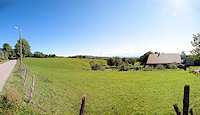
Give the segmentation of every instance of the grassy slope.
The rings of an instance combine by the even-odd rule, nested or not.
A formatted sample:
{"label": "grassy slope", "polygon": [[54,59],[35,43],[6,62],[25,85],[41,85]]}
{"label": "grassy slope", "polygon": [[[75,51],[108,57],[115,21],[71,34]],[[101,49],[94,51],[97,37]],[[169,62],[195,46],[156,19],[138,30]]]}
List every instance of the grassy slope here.
{"label": "grassy slope", "polygon": [[[23,62],[28,66],[29,70],[29,76],[35,75],[36,77],[34,98],[33,102],[40,102],[44,108],[53,113],[74,114],[78,114],[80,108],[82,95],[86,93],[86,112],[89,114],[150,114],[176,114],[173,108],[173,104],[177,102],[182,111],[183,88],[185,84],[191,85],[190,92],[190,107],[193,107],[195,114],[200,114],[200,109],[199,105],[200,99],[199,97],[200,91],[199,83],[200,85],[200,78],[186,71],[179,70],[153,71],[138,71],[116,72],[99,71],[95,71],[87,70],[90,68],[89,63],[92,59],[91,60],[81,59],[72,59],[54,58],[44,59],[30,58],[26,58]],[[106,64],[105,60],[99,60],[95,59],[94,62],[97,63],[102,63]],[[81,69],[83,64],[86,70]],[[30,76],[28,79],[31,80]]]}

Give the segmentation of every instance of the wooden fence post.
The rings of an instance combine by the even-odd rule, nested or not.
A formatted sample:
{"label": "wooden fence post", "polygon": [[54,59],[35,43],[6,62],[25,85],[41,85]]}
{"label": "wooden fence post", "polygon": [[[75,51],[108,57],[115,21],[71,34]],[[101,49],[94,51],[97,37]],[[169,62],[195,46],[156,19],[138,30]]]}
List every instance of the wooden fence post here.
{"label": "wooden fence post", "polygon": [[26,69],[26,74],[24,83],[23,88],[26,84],[28,73],[28,69]]}
{"label": "wooden fence post", "polygon": [[[189,105],[189,93],[190,87],[189,89],[190,86],[189,85],[185,85],[184,88],[184,92],[183,105],[183,115],[188,115],[188,112],[192,115],[193,115],[193,111],[192,108],[188,111]],[[173,105],[175,110],[177,114],[177,115],[181,115],[181,112],[179,108],[178,107],[177,103]]]}
{"label": "wooden fence post", "polygon": [[32,84],[30,96],[29,101],[29,105],[31,103],[33,95],[34,86],[34,82],[35,76],[33,76]]}
{"label": "wooden fence post", "polygon": [[82,99],[82,103],[81,105],[80,114],[78,115],[84,115],[85,111],[85,93]]}
{"label": "wooden fence post", "polygon": [[26,64],[25,68],[22,78],[23,78],[26,71],[27,66]]}
{"label": "wooden fence post", "polygon": [[183,115],[188,115],[189,101],[189,85],[185,85],[184,89],[184,93],[183,106]]}
{"label": "wooden fence post", "polygon": [[177,103],[173,105],[175,110],[177,114],[177,115],[181,115],[181,112],[179,108]]}

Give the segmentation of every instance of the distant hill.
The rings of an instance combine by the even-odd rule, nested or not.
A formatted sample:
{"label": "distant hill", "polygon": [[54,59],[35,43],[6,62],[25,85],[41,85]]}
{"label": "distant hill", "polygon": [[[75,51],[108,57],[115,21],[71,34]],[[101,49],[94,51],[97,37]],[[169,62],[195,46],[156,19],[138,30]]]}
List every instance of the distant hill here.
{"label": "distant hill", "polygon": [[3,51],[3,48],[0,48],[0,51]]}

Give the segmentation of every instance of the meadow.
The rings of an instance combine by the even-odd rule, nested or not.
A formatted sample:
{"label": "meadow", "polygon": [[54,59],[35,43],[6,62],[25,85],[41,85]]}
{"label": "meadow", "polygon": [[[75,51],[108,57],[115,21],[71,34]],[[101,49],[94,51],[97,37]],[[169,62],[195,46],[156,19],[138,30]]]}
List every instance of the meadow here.
{"label": "meadow", "polygon": [[[41,112],[55,114],[78,114],[81,106],[81,100],[84,94],[86,94],[86,105],[85,110],[87,114],[175,114],[173,104],[177,103],[182,111],[184,84],[190,85],[190,108],[192,107],[195,114],[200,114],[200,77],[188,71],[180,70],[149,71],[134,71],[134,70],[118,72],[119,71],[92,71],[90,68],[89,62],[93,60],[96,63],[102,63],[106,64],[106,60],[95,59],[82,59],[60,58],[26,58],[22,61],[28,68],[28,85],[31,84],[32,75],[35,75],[35,84],[33,102],[37,104],[37,109],[40,104],[43,109],[38,111],[40,114]],[[14,84],[22,95],[22,100],[26,100],[29,94],[25,92],[30,92],[29,85],[24,89],[22,88],[23,80],[18,74],[19,73],[14,71],[6,84],[4,91],[8,90]],[[17,68],[20,65],[16,65]]]}

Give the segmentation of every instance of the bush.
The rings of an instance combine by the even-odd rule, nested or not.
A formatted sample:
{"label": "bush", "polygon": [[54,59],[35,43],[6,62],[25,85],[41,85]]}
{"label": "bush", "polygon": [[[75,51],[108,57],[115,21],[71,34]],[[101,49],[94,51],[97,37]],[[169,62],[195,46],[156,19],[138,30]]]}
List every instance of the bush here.
{"label": "bush", "polygon": [[129,69],[130,68],[131,68],[135,67],[131,64],[128,64]]}
{"label": "bush", "polygon": [[148,69],[151,67],[148,65],[146,65],[143,70],[146,71],[150,71],[152,69]]}
{"label": "bush", "polygon": [[141,67],[136,66],[132,69],[136,70],[136,71],[141,69]]}
{"label": "bush", "polygon": [[114,58],[108,58],[107,61],[107,65],[112,66],[114,66]]}
{"label": "bush", "polygon": [[140,66],[141,64],[141,63],[137,61],[137,62],[134,63],[134,66]]}
{"label": "bush", "polygon": [[156,66],[156,70],[165,70],[165,69],[164,65],[160,64],[159,64],[157,65]]}
{"label": "bush", "polygon": [[102,70],[103,72],[104,68],[102,68],[103,64],[102,63],[100,64],[95,64],[94,61],[91,61],[90,64],[92,70]]}
{"label": "bush", "polygon": [[194,73],[195,68],[191,67],[188,68],[189,73]]}
{"label": "bush", "polygon": [[179,64],[173,63],[172,63],[168,65],[170,69],[177,69],[177,65]]}
{"label": "bush", "polygon": [[128,63],[124,62],[122,62],[119,66],[120,71],[128,71],[129,67],[128,68]]}

